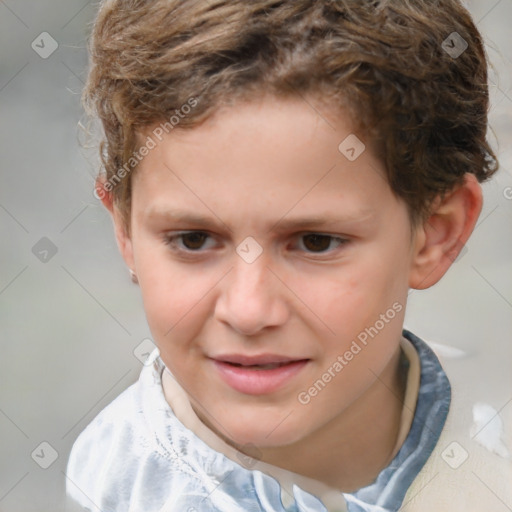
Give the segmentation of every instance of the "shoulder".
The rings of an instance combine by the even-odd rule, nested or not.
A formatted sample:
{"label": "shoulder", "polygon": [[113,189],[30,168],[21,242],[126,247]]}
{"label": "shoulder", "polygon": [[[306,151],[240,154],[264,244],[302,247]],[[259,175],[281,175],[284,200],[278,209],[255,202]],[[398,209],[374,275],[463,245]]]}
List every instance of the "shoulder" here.
{"label": "shoulder", "polygon": [[[421,512],[435,510],[463,510],[467,512],[500,509],[512,506],[512,465],[507,448],[512,447],[512,408],[492,408],[489,404],[502,404],[501,390],[486,386],[482,382],[469,380],[471,366],[477,363],[477,355],[461,356],[448,347],[434,344],[451,384],[452,398],[446,422],[436,445],[422,470],[412,484],[403,502],[401,512]],[[484,397],[486,404],[478,403],[477,399]]]}
{"label": "shoulder", "polygon": [[[158,388],[158,383],[151,368],[144,368],[138,381],[125,390],[97,415],[78,436],[71,450],[66,471],[66,494],[88,510],[122,511],[139,509],[147,512],[158,511],[170,492],[180,488],[185,480],[193,482],[196,478],[190,464],[174,449],[174,445],[183,435],[177,420],[154,395]],[[154,433],[165,429],[168,442],[162,442],[162,437]],[[148,401],[148,394],[153,395]]]}
{"label": "shoulder", "polygon": [[89,507],[93,504],[101,508],[109,498],[108,494],[114,478],[121,478],[128,485],[130,478],[130,473],[121,468],[131,466],[130,462],[139,446],[140,441],[144,439],[144,424],[138,398],[138,383],[135,383],[117,397],[94,418],[80,434],[74,443],[68,461],[66,473],[66,490],[68,495],[84,506]]}
{"label": "shoulder", "polygon": [[140,429],[141,424],[138,420],[142,413],[139,405],[137,382],[125,390],[108,405],[102,410],[96,416],[79,435],[74,444],[70,456],[70,461],[67,469],[78,470],[78,461],[89,459],[96,454],[100,455],[104,453],[99,447],[106,447],[110,446],[112,441],[119,441],[120,437],[134,431],[138,426]]}
{"label": "shoulder", "polygon": [[[449,414],[447,422],[435,450],[431,454],[425,466],[409,489],[401,511],[428,512],[435,510],[463,510],[467,512],[478,512],[482,510],[506,509],[512,505],[512,491],[510,485],[512,481],[512,466],[509,459],[491,451],[476,441],[469,428],[465,431],[456,428],[457,419],[468,415],[455,404]],[[512,424],[508,421],[506,427],[510,433]]]}

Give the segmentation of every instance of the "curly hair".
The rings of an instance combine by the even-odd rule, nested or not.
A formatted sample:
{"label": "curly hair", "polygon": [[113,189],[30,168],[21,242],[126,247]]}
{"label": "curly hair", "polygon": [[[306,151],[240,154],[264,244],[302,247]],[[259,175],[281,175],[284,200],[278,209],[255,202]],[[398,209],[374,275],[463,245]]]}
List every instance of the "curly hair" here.
{"label": "curly hair", "polygon": [[[134,158],[143,129],[158,124],[167,132],[179,123],[179,128],[191,129],[210,117],[219,107],[253,99],[265,92],[281,98],[312,94],[332,110],[344,109],[384,163],[390,186],[396,196],[405,201],[413,224],[427,218],[433,201],[463,182],[465,173],[473,173],[481,183],[498,171],[498,161],[486,139],[489,98],[487,80],[487,62],[482,39],[468,11],[456,0],[108,0],[101,2],[90,39],[90,68],[83,96],[85,111],[101,120],[104,132],[100,147],[102,167],[114,201],[128,225],[132,177],[138,161]],[[169,124],[172,115],[178,121]]]}

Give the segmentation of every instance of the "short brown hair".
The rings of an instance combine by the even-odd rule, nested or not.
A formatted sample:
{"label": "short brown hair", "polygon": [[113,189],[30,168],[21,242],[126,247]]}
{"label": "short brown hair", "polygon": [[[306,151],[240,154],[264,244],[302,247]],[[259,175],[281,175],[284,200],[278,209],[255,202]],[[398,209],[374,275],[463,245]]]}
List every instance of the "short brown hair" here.
{"label": "short brown hair", "polygon": [[175,126],[167,120],[194,99],[195,105],[179,117],[179,128],[192,128],[213,114],[217,108],[266,93],[281,97],[314,95],[332,109],[343,108],[349,112],[364,140],[372,143],[385,164],[389,183],[395,194],[406,202],[413,223],[426,218],[433,200],[462,182],[465,173],[473,173],[481,183],[495,173],[499,163],[486,140],[488,107],[487,64],[482,39],[468,11],[456,0],[106,0],[100,5],[90,41],[91,66],[83,98],[86,109],[101,120],[105,134],[99,152],[115,201],[129,227],[132,168],[137,168],[133,154],[141,144],[138,136],[144,128],[160,123],[170,129]]}

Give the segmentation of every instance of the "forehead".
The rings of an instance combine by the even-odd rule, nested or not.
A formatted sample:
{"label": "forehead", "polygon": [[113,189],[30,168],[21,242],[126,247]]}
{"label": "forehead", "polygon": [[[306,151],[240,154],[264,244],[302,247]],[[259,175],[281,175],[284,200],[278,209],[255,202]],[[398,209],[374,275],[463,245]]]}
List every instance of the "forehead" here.
{"label": "forehead", "polygon": [[146,200],[138,202],[147,212],[149,197],[152,212],[164,212],[175,209],[186,215],[202,212],[203,220],[217,216],[222,219],[220,212],[249,217],[257,213],[261,217],[269,212],[268,225],[282,217],[280,227],[288,227],[287,223],[300,221],[285,218],[302,212],[300,223],[305,223],[308,216],[321,217],[327,221],[342,216],[347,219],[368,219],[377,214],[393,196],[386,179],[383,164],[371,151],[363,136],[355,134],[351,119],[342,112],[327,111],[317,104],[298,98],[282,100],[267,96],[260,100],[221,109],[204,123],[191,129],[174,129],[168,133],[161,134],[158,141],[152,130],[147,130],[143,136],[155,139],[155,146],[142,161],[134,177],[134,202],[143,194]]}

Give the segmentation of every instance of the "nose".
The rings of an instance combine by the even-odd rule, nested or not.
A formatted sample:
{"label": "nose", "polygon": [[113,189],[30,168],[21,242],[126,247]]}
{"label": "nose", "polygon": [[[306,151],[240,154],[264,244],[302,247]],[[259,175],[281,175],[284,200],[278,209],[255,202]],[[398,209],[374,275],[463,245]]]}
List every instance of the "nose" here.
{"label": "nose", "polygon": [[277,276],[269,260],[262,255],[251,264],[235,254],[234,266],[220,285],[221,290],[217,300],[215,311],[216,319],[228,325],[240,334],[247,336],[255,335],[266,328],[282,325],[286,322],[289,314],[289,309],[287,301],[287,288]]}

